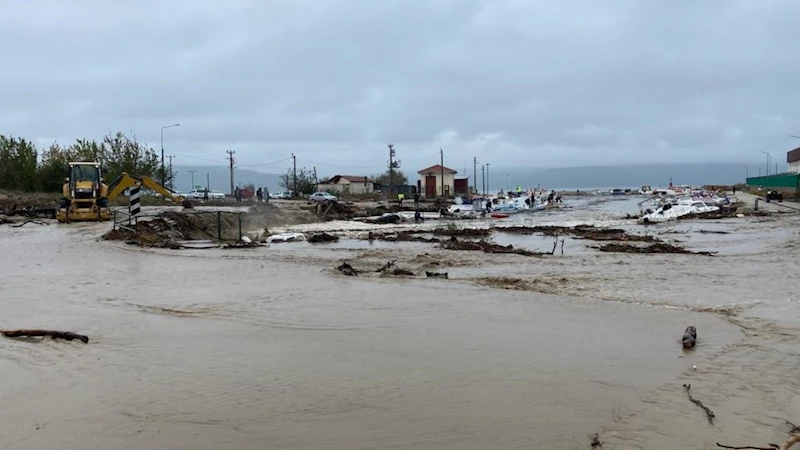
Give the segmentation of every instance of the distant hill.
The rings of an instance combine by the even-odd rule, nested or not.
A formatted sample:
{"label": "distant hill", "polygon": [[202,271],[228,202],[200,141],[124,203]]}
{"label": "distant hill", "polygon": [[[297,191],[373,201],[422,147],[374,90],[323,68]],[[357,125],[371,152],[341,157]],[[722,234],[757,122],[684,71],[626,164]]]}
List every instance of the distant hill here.
{"label": "distant hill", "polygon": [[[221,166],[175,166],[173,169],[175,173],[174,188],[179,191],[184,192],[192,189],[192,173],[189,171],[195,171],[194,175],[194,184],[206,187],[207,174],[210,182],[209,189],[221,191],[226,193],[230,191],[230,173],[229,169]],[[272,173],[266,173],[245,169],[235,169],[234,174],[234,180],[237,186],[243,186],[251,183],[258,187],[265,187],[272,192],[279,190],[278,181],[279,175]]]}
{"label": "distant hill", "polygon": [[[492,191],[506,189],[506,175],[508,175],[508,183],[512,189],[518,184],[526,188],[540,185],[545,188],[564,189],[617,188],[637,188],[643,185],[650,185],[654,187],[666,187],[672,178],[673,184],[688,184],[692,185],[719,184],[727,185],[744,182],[747,172],[751,176],[758,175],[759,170],[765,171],[764,165],[756,163],[725,163],[679,164],[670,164],[571,167],[567,168],[540,168],[522,169],[518,167],[506,168],[491,166],[489,175]],[[192,189],[191,170],[195,170],[194,177],[195,184],[205,186],[207,173],[210,179],[210,188],[226,192],[230,191],[230,178],[229,169],[223,166],[175,166],[176,176],[175,187],[182,192]],[[278,185],[279,174],[265,173],[247,169],[235,169],[235,181],[237,185],[252,183],[259,187],[265,187],[273,192],[281,189]],[[481,188],[481,173],[479,167],[477,187]],[[409,184],[416,184],[416,176],[409,179]],[[334,174],[319,173],[320,179]],[[467,170],[467,175],[472,177],[472,170]],[[356,169],[352,174],[361,175]],[[785,164],[779,170],[786,170]]]}
{"label": "distant hill", "polygon": [[[535,169],[528,170],[516,168],[506,169],[491,167],[490,180],[492,191],[506,188],[506,175],[508,175],[508,183],[512,189],[518,184],[527,187],[540,185],[545,188],[564,189],[615,188],[633,188],[648,185],[655,187],[666,187],[671,180],[674,184],[704,185],[715,184],[729,185],[744,182],[748,170],[750,176],[757,175],[759,168],[765,171],[764,167],[756,164],[711,163],[707,164],[668,164],[582,167]],[[478,187],[481,186],[480,172],[478,172]]]}

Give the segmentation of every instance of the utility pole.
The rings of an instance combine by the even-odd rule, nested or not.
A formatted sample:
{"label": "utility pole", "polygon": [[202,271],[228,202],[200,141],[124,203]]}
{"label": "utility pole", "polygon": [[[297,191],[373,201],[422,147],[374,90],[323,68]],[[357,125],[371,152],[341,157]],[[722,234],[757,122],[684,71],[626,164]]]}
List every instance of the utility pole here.
{"label": "utility pole", "polygon": [[507,173],[506,178],[506,193],[508,193],[510,191],[509,176]]}
{"label": "utility pole", "polygon": [[316,167],[314,165],[313,169],[313,173],[315,188],[316,190],[316,185],[318,185],[318,183]]}
{"label": "utility pole", "polygon": [[176,155],[167,155],[167,156],[169,160],[169,179],[168,177],[169,183],[169,188],[171,192],[173,189],[173,179],[174,181],[173,166],[172,161],[175,156]]}
{"label": "utility pole", "polygon": [[162,185],[166,185],[165,155],[164,148],[164,129],[181,126],[178,123],[170,125],[161,127],[161,174],[161,181]]}
{"label": "utility pole", "polygon": [[388,165],[390,182],[389,197],[391,198],[393,195],[395,190],[394,187],[394,171],[400,167],[400,160],[395,161],[394,158],[396,155],[393,144],[388,144],[389,154],[389,167]]}
{"label": "utility pole", "polygon": [[196,170],[190,170],[188,171],[191,175],[191,189],[193,189],[195,188],[194,181],[194,172],[195,174]]}
{"label": "utility pole", "polygon": [[491,190],[489,180],[489,169],[490,163],[486,163],[486,183],[487,191],[489,194]]}
{"label": "utility pole", "polygon": [[769,153],[764,151],[762,151],[759,153],[765,154],[767,157],[766,174],[764,175],[769,176],[770,157]]}
{"label": "utility pole", "polygon": [[482,196],[485,196],[486,190],[486,181],[485,172],[486,166],[484,165],[482,165]]}
{"label": "utility pole", "polygon": [[298,192],[297,189],[297,179],[296,160],[296,156],[292,152],[291,156],[293,160],[293,192],[292,196],[293,196]]}
{"label": "utility pole", "polygon": [[473,188],[476,193],[477,193],[477,157],[474,157],[473,160]]}
{"label": "utility pole", "polygon": [[207,180],[206,189],[210,190],[210,173],[207,172]]}
{"label": "utility pole", "polygon": [[440,149],[440,157],[441,177],[441,196],[444,197],[445,195],[445,186],[444,175],[443,154],[443,149]]}
{"label": "utility pole", "polygon": [[227,150],[229,162],[230,174],[230,192],[233,197],[235,191],[234,176],[234,157],[235,151]]}

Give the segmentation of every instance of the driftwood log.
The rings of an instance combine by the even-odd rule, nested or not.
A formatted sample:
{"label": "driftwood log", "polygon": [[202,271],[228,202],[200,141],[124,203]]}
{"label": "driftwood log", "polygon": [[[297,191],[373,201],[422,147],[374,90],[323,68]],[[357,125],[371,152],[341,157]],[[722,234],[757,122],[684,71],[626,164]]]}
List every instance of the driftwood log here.
{"label": "driftwood log", "polygon": [[50,337],[54,339],[63,339],[69,341],[76,339],[86,343],[90,342],[88,336],[77,334],[78,333],[51,330],[31,329],[21,329],[17,330],[0,330],[0,332],[3,336],[11,338],[24,337]]}
{"label": "driftwood log", "polygon": [[742,450],[748,449],[757,450],[790,450],[795,444],[800,443],[800,435],[796,435],[791,437],[788,441],[781,445],[775,444],[768,444],[768,447],[748,446],[730,446],[717,443],[715,444],[719,447],[727,449]]}

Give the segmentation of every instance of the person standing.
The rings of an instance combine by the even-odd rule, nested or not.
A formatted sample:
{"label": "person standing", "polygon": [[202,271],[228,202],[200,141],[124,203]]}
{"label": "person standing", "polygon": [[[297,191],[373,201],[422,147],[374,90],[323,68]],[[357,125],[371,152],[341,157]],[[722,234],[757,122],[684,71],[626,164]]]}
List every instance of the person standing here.
{"label": "person standing", "polygon": [[419,192],[415,192],[413,197],[414,201],[414,205],[415,209],[419,209],[419,205],[420,199],[421,197]]}
{"label": "person standing", "polygon": [[256,192],[257,202],[260,203],[262,202],[263,194],[262,188],[259,187]]}

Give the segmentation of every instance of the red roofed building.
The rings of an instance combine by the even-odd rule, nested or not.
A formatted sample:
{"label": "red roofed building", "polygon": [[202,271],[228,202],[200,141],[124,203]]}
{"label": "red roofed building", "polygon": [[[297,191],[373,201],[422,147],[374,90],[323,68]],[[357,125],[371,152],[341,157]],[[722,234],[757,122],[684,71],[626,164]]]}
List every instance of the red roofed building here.
{"label": "red roofed building", "polygon": [[449,197],[460,190],[456,188],[456,181],[462,181],[454,179],[457,171],[437,164],[433,166],[418,171],[419,177],[418,184],[418,191],[424,194],[425,197],[430,198],[445,196]]}

